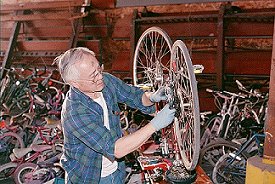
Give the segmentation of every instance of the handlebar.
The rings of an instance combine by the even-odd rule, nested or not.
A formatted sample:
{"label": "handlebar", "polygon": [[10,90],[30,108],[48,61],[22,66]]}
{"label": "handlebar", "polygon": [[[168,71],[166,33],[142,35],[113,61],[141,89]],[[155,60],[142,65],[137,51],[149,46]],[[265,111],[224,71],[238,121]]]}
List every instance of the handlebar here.
{"label": "handlebar", "polygon": [[226,91],[218,91],[207,88],[206,91],[207,92],[216,94],[220,97],[226,99],[228,99],[232,97],[232,96],[236,97],[245,98],[247,97],[241,94],[238,94]]}

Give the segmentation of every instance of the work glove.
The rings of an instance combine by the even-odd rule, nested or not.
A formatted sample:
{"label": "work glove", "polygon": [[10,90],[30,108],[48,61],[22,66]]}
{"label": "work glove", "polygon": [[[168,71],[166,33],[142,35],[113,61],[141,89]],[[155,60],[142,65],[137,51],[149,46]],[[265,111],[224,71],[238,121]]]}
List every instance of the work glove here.
{"label": "work glove", "polygon": [[149,98],[151,102],[155,103],[156,102],[160,102],[162,100],[167,100],[167,96],[165,94],[165,89],[164,87],[160,87],[157,91],[151,94]]}
{"label": "work glove", "polygon": [[166,104],[162,110],[158,112],[156,116],[152,119],[150,123],[151,123],[156,130],[157,131],[167,126],[173,121],[176,110],[175,109],[171,109],[169,108],[169,104]]}

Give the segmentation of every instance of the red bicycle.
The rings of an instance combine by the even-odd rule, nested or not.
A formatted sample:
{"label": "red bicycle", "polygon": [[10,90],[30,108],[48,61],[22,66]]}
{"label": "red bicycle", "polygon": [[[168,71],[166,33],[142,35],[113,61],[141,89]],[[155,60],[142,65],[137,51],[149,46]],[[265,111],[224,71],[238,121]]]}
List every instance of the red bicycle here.
{"label": "red bicycle", "polygon": [[161,28],[155,27],[151,27],[143,33],[137,43],[134,56],[133,71],[133,79],[134,85],[150,91],[156,91],[159,87],[164,86],[166,90],[166,94],[168,98],[168,102],[170,106],[176,109],[176,113],[173,125],[162,130],[161,140],[161,144],[160,144],[162,155],[173,160],[173,165],[165,171],[167,180],[177,182],[186,181],[189,173],[189,179],[195,179],[195,176],[193,172],[197,164],[200,150],[200,116],[197,86],[197,82],[195,76],[195,72],[202,71],[204,66],[199,65],[193,66],[186,46],[182,41],[178,40],[172,45],[172,42],[168,35]]}

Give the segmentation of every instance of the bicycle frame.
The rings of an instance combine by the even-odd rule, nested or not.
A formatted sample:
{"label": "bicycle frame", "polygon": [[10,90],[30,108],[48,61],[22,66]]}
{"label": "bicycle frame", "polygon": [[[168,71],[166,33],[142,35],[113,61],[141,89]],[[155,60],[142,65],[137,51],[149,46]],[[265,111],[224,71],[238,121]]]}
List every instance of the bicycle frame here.
{"label": "bicycle frame", "polygon": [[229,93],[231,96],[229,105],[225,114],[223,116],[222,114],[222,119],[221,123],[217,132],[218,137],[226,138],[227,136],[228,131],[230,126],[230,122],[234,116],[239,110],[237,105],[239,101],[239,95],[232,93],[227,92],[225,93]]}
{"label": "bicycle frame", "polygon": [[[225,181],[229,180],[233,178],[238,178],[239,180],[243,180],[245,179],[246,171],[246,167],[245,169],[246,163],[246,158],[241,157],[240,155],[244,152],[247,154],[248,149],[251,144],[255,141],[259,148],[261,146],[259,138],[260,138],[264,139],[265,135],[263,134],[259,134],[255,133],[250,139],[246,141],[236,153],[231,152],[231,153],[223,155],[217,162],[213,170],[213,178],[214,182],[220,183],[217,180],[217,176],[219,176],[225,180]],[[222,171],[218,170],[222,168]],[[252,156],[254,155],[250,155],[250,157]],[[239,176],[239,177],[235,177],[237,176]]]}

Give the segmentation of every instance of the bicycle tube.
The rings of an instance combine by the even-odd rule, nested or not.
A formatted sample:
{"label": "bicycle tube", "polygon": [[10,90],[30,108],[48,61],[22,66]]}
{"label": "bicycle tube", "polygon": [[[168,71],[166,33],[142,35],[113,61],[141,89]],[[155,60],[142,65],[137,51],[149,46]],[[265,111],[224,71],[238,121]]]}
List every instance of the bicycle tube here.
{"label": "bicycle tube", "polygon": [[226,114],[224,119],[223,120],[221,124],[223,124],[220,126],[222,126],[220,131],[219,132],[219,137],[221,138],[225,138],[226,136],[226,130],[229,125],[228,126],[230,115],[228,114]]}
{"label": "bicycle tube", "polygon": [[210,141],[216,137],[217,137],[217,133],[220,125],[221,123],[221,119],[222,119],[220,115],[213,115],[213,116],[209,118],[209,119],[206,123],[206,125],[203,131],[202,130],[201,143],[200,142],[202,148],[203,147],[207,145]]}

